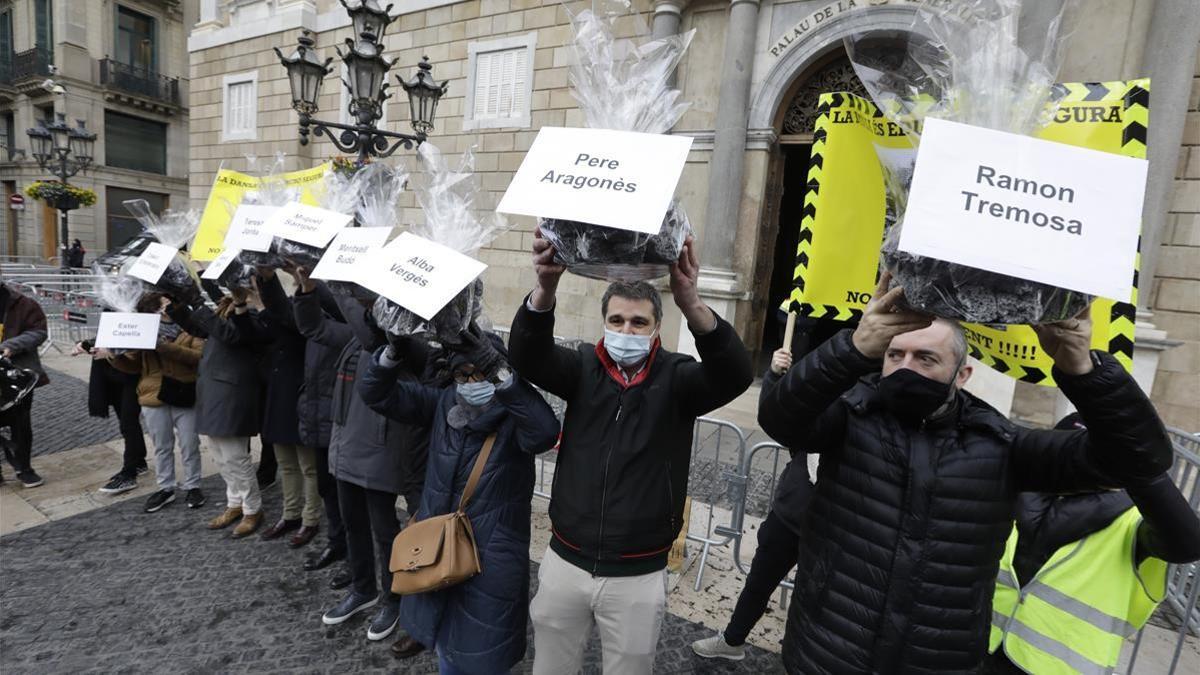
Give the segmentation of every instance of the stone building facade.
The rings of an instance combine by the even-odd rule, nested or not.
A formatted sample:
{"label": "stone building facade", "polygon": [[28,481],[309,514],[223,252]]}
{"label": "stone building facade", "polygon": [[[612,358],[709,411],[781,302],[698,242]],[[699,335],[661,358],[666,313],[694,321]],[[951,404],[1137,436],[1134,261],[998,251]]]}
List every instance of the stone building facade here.
{"label": "stone building facade", "polygon": [[[677,193],[697,232],[705,298],[735,325],[752,348],[768,354],[781,290],[790,276],[817,93],[858,87],[841,46],[843,37],[856,31],[908,31],[917,5],[913,0],[634,0],[641,24],[658,36],[695,29],[691,48],[677,70],[677,83],[691,107],[673,131],[696,138]],[[1063,81],[1106,80],[1152,75],[1151,176],[1146,208],[1139,374],[1172,424],[1200,429],[1200,404],[1194,391],[1200,369],[1200,268],[1197,214],[1200,204],[1197,93],[1194,82],[1200,18],[1191,0],[1082,0],[1083,11],[1062,74]],[[483,184],[498,200],[541,125],[580,126],[582,118],[567,86],[571,31],[566,8],[557,0],[400,0],[392,10],[398,17],[384,37],[387,54],[400,58],[392,73],[410,77],[421,55],[430,56],[436,78],[450,81],[430,141],[449,153],[473,148]],[[324,139],[301,147],[284,72],[271,47],[290,51],[301,29],[310,30],[325,57],[350,35],[349,19],[337,0],[201,0],[199,21],[189,37],[191,100],[190,193],[196,205],[203,203],[218,167],[246,168],[246,156],[286,152],[292,170],[334,157],[338,151]],[[484,251],[487,309],[497,324],[505,326],[533,281],[528,259],[534,221],[516,217],[515,226]],[[593,336],[599,332],[599,299],[604,284],[568,275],[560,291],[557,332],[565,336]],[[978,386],[996,406],[1037,422],[1047,422],[1064,408],[1049,389],[1018,387],[1000,375],[980,378]],[[335,70],[325,81],[319,117],[337,119],[347,104]],[[669,303],[662,335],[667,346],[690,350],[690,339]],[[385,128],[408,130],[408,106],[402,95],[388,102]],[[422,217],[409,198],[405,221]],[[622,29],[632,36],[637,22],[627,21]]]}
{"label": "stone building facade", "polygon": [[[187,35],[197,20],[192,1],[183,0],[0,0],[0,190],[4,199],[4,217],[0,232],[0,254],[44,260],[58,255],[60,231],[59,213],[28,197],[23,211],[8,208],[9,196],[22,191],[34,180],[52,179],[49,171],[40,169],[33,158],[26,130],[48,116],[62,114],[72,127],[80,119],[97,135],[92,168],[69,179],[69,183],[96,191],[97,204],[68,212],[69,239],[79,238],[91,257],[127,240],[140,229],[120,203],[128,199],[144,198],[156,209],[188,206],[188,72]],[[45,84],[50,78],[66,92],[54,94]]]}

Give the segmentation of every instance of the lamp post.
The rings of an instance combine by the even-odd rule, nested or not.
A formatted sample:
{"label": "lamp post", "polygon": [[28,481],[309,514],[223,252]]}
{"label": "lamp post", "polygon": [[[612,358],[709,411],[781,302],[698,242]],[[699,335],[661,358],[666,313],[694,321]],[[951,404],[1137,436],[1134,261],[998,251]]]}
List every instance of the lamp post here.
{"label": "lamp post", "polygon": [[[77,119],[75,128],[69,126],[63,113],[56,113],[56,119],[39,121],[37,126],[26,130],[31,143],[32,154],[41,169],[50,172],[64,185],[68,185],[68,179],[87,169],[93,161],[93,151],[96,135],[87,129],[83,120]],[[54,200],[47,200],[47,204],[60,212],[61,236],[62,240],[60,262],[63,267],[68,267],[67,254],[69,243],[68,212],[79,207],[78,200],[65,192]]]}
{"label": "lamp post", "polygon": [[432,130],[438,100],[446,92],[448,83],[435,81],[432,76],[432,68],[426,56],[419,65],[416,75],[408,81],[397,75],[400,86],[408,93],[414,134],[392,132],[377,128],[385,103],[391,96],[386,78],[396,61],[382,55],[382,38],[389,24],[395,20],[388,15],[392,5],[380,9],[377,0],[361,0],[353,7],[345,0],[340,0],[351,18],[355,37],[345,39],[345,51],[336,50],[346,67],[347,78],[342,82],[350,94],[349,112],[354,124],[343,124],[315,119],[322,81],[331,71],[332,58],[321,60],[314,48],[315,44],[308,31],[303,31],[292,54],[285,57],[280,48],[274,48],[288,74],[293,108],[298,113],[300,142],[307,146],[310,134],[325,135],[342,153],[357,154],[359,166],[370,157],[388,157],[402,146],[410,150],[424,141]]}

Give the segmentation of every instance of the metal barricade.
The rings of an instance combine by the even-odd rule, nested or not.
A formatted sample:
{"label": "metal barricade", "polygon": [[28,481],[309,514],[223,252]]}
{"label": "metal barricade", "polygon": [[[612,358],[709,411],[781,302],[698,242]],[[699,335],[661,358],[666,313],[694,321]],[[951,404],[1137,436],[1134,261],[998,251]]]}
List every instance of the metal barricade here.
{"label": "metal barricade", "polygon": [[[689,495],[701,497],[700,510],[708,509],[704,519],[704,527],[699,534],[694,534],[690,518],[687,540],[701,544],[694,590],[700,589],[709,554],[712,548],[730,545],[740,546],[745,500],[745,477],[743,471],[746,460],[746,439],[740,428],[729,422],[709,417],[697,418],[693,433],[693,444],[690,467]],[[730,505],[730,518],[728,524],[714,524],[717,504],[725,497]],[[694,514],[696,505],[693,501],[692,508]],[[710,453],[711,467],[707,458]],[[702,483],[697,490],[696,482]]]}
{"label": "metal barricade", "polygon": [[[1175,672],[1189,635],[1195,637],[1200,636],[1200,606],[1197,601],[1200,594],[1200,564],[1194,563],[1170,566],[1167,575],[1166,594],[1161,611],[1168,616],[1171,623],[1178,623],[1178,630],[1168,674]],[[1168,432],[1171,438],[1175,453],[1175,460],[1169,474],[1196,514],[1200,515],[1200,473],[1200,434],[1169,428]],[[1143,644],[1143,630],[1139,632],[1131,654],[1127,672],[1132,673]]]}
{"label": "metal barricade", "polygon": [[45,313],[47,325],[47,339],[39,348],[39,354],[44,355],[52,348],[63,354],[76,342],[94,335],[99,322],[101,308],[91,289],[90,284],[85,284],[87,291],[71,290],[70,282],[63,278],[71,275],[61,275],[57,278],[52,276],[20,275],[10,280],[24,293],[36,301]]}

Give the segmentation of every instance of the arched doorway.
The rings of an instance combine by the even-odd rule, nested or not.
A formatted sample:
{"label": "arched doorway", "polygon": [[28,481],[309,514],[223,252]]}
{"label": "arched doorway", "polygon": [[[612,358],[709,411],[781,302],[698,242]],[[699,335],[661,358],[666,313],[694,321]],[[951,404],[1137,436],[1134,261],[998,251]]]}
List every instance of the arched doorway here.
{"label": "arched doorway", "polygon": [[[777,310],[791,290],[795,256],[808,181],[809,164],[819,97],[825,92],[846,91],[866,97],[867,93],[857,77],[843,48],[839,45],[806,73],[796,79],[776,114],[775,124],[779,141],[768,176],[767,197],[764,213],[764,250],[760,252],[760,275],[758,288],[766,290],[765,297],[760,293],[757,305],[762,327],[758,351],[759,372],[765,371],[772,353],[781,346],[786,316]],[[795,350],[804,351],[808,336],[801,330],[800,340],[793,342]]]}

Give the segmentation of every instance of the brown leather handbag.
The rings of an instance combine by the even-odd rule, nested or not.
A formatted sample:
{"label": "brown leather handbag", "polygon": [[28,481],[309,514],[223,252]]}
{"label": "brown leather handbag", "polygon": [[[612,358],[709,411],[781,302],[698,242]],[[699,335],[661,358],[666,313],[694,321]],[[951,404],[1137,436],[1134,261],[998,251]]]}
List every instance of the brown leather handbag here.
{"label": "brown leather handbag", "polygon": [[473,530],[465,511],[490,455],[497,435],[491,434],[485,441],[476,459],[455,512],[431,517],[411,524],[397,534],[393,542],[389,566],[393,576],[391,591],[397,594],[404,595],[438,590],[464,582],[481,571]]}

